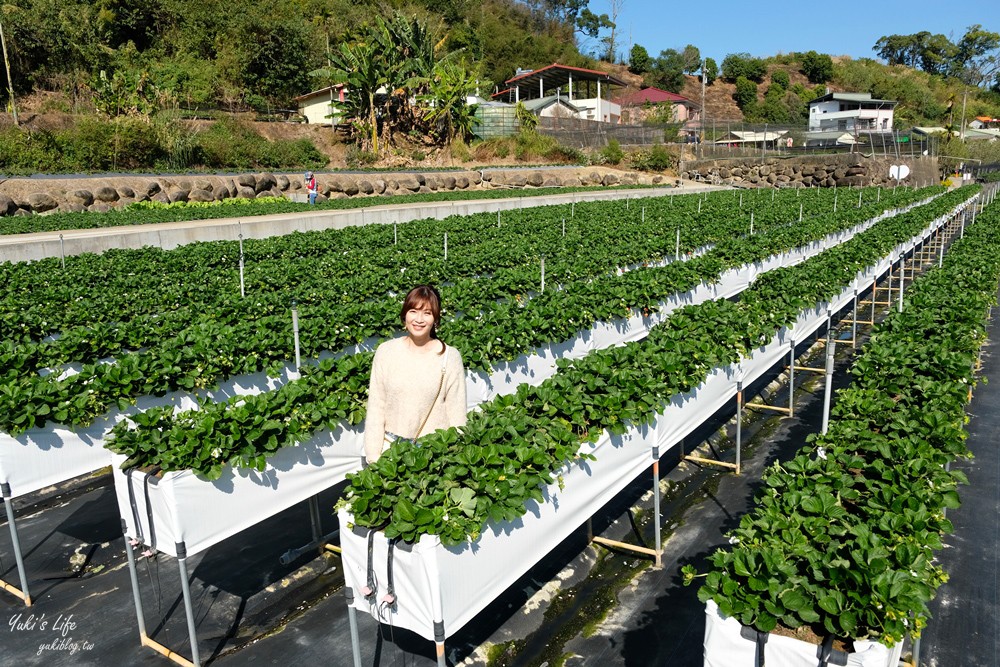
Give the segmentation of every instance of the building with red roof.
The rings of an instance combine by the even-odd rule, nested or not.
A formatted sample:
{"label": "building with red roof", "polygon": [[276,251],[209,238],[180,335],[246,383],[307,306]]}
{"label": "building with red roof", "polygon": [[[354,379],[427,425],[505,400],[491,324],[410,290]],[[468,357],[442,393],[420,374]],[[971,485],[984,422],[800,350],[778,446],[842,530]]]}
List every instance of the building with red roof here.
{"label": "building with red roof", "polygon": [[657,107],[670,106],[669,122],[680,123],[700,120],[700,105],[681,95],[654,87],[648,87],[623,95],[615,100],[622,108],[622,122],[629,124],[640,124],[654,116],[663,118],[664,114]]}

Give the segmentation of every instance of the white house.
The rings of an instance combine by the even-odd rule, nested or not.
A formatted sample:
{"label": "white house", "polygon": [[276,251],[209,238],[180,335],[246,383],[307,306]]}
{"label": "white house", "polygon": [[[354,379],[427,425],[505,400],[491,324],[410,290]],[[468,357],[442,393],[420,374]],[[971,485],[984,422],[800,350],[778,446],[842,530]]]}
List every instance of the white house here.
{"label": "white house", "polygon": [[897,101],[873,99],[869,93],[828,93],[809,102],[809,131],[829,131],[833,130],[857,132],[888,132],[893,130],[893,111]]}
{"label": "white house", "polygon": [[624,87],[626,83],[606,72],[562,65],[557,63],[535,70],[518,70],[515,76],[505,82],[506,88],[493,94],[493,99],[514,104],[531,100],[552,97],[563,100],[576,109],[576,118],[614,124],[619,122],[621,115],[621,105],[606,98],[611,97],[612,87]]}
{"label": "white house", "polygon": [[304,94],[294,99],[298,106],[299,111],[309,124],[324,125],[335,125],[338,121],[339,111],[336,104],[345,102],[346,90],[346,84],[337,84]]}

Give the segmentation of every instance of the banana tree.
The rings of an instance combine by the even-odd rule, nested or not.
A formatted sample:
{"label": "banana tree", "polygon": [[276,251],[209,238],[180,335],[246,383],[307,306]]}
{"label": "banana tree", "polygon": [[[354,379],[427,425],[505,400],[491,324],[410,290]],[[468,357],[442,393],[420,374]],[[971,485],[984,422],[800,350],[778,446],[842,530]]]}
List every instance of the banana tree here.
{"label": "banana tree", "polygon": [[463,65],[454,62],[442,61],[435,66],[433,75],[429,80],[429,92],[419,99],[428,106],[424,116],[449,145],[458,137],[464,140],[470,136],[474,125],[480,121],[475,116],[476,105],[468,105],[468,97],[474,93],[476,88],[476,79]]}
{"label": "banana tree", "polygon": [[379,150],[378,133],[378,117],[376,103],[376,95],[380,88],[388,86],[389,82],[388,72],[383,53],[378,44],[373,41],[365,41],[352,44],[342,43],[339,48],[331,52],[328,67],[315,73],[335,84],[347,84],[349,92],[348,104],[356,118],[364,119],[363,123],[368,131],[371,149],[377,154]]}

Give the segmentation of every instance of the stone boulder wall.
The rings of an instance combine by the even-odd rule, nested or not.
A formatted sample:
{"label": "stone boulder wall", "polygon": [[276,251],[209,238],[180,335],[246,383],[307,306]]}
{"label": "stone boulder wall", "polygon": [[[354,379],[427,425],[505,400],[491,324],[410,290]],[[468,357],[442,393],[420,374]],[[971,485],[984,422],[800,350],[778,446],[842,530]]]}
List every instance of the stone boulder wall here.
{"label": "stone boulder wall", "polygon": [[897,184],[889,175],[891,165],[907,164],[911,174],[900,184],[922,186],[937,183],[937,158],[919,156],[896,159],[879,156],[868,156],[855,153],[817,156],[807,156],[702,160],[682,162],[678,171],[681,179],[739,187],[816,187],[891,186]]}
{"label": "stone boulder wall", "polygon": [[[164,203],[190,201],[207,202],[236,198],[248,199],[294,195],[299,201],[306,194],[302,174],[245,173],[232,176],[199,175],[168,177],[143,177],[115,176],[81,179],[9,179],[0,183],[0,216],[55,212],[106,211],[123,207],[133,202],[154,201]],[[320,195],[319,200],[400,195],[423,193],[497,189],[658,184],[664,181],[663,175],[621,171],[600,167],[577,168],[495,169],[446,172],[410,172],[367,174],[317,174]],[[847,167],[843,178],[864,177]],[[741,170],[728,168],[728,179]],[[699,180],[712,180],[710,171]],[[805,170],[799,169],[794,173],[805,174]]]}

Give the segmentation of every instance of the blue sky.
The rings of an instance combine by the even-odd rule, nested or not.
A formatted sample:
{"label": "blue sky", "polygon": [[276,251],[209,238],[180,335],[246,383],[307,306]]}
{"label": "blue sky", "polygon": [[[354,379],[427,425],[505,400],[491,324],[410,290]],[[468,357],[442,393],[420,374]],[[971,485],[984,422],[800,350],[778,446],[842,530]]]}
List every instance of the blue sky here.
{"label": "blue sky", "polygon": [[[626,59],[631,44],[641,44],[654,57],[667,48],[681,49],[689,43],[698,47],[703,57],[714,57],[719,64],[728,53],[747,52],[755,56],[766,56],[813,49],[821,53],[876,58],[872,47],[882,35],[916,33],[924,30],[945,35],[957,42],[969,26],[978,23],[988,30],[1000,33],[1000,3],[996,0],[971,0],[949,3],[914,0],[907,2],[819,2],[776,0],[765,2],[672,2],[661,0],[619,0],[622,7],[618,17],[621,51]],[[611,0],[590,0],[590,9],[598,14],[611,12]],[[584,45],[585,50],[597,46],[592,42]]]}

